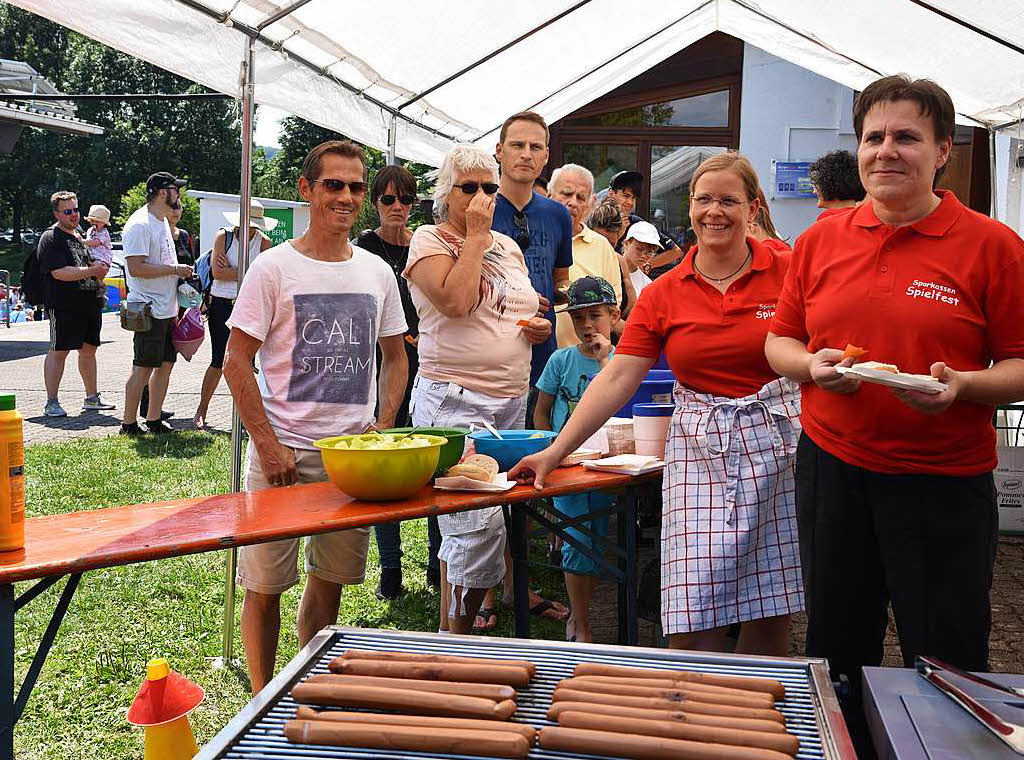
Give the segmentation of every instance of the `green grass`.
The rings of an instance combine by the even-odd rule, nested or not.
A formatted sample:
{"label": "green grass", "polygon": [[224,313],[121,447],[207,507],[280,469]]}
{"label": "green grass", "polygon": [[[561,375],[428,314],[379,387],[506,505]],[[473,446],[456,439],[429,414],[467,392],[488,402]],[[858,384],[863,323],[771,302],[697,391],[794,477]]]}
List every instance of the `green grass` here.
{"label": "green grass", "polygon": [[[14,736],[19,760],[64,760],[69,757],[142,758],[142,731],[127,724],[125,714],[142,680],[147,659],[166,656],[173,667],[204,687],[207,699],[190,717],[200,746],[215,735],[250,699],[246,669],[212,669],[211,661],[220,655],[226,552],[216,552],[86,573]],[[207,495],[229,490],[230,444],[228,437],[183,432],[164,438],[124,439],[119,437],[30,446],[26,452],[28,513],[31,517],[126,504]],[[393,602],[381,602],[374,597],[378,571],[376,547],[371,539],[366,584],[344,591],[339,619],[340,624],[434,632],[437,627],[438,594],[424,585],[427,542],[425,519],[402,524],[406,595]],[[19,611],[16,629],[16,683],[21,683],[59,594],[62,582]],[[282,603],[282,633],[278,669],[298,651],[294,620],[302,585],[285,594]],[[530,579],[546,596],[566,600],[560,575],[541,571]],[[564,635],[564,627],[552,621],[534,620],[533,636],[554,639]],[[496,635],[512,635],[512,611],[501,611]],[[236,618],[235,654],[243,657]],[[31,585],[23,582],[15,590],[20,594]]]}

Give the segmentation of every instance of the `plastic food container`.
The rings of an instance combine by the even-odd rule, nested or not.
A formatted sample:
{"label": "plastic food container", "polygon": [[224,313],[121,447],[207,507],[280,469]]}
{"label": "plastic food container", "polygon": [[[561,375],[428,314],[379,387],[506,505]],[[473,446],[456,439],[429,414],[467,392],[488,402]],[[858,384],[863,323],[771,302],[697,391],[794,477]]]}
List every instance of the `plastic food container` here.
{"label": "plastic food container", "polygon": [[384,430],[385,433],[411,433],[414,429],[418,434],[423,434],[443,437],[447,439],[448,443],[442,447],[435,473],[436,475],[458,463],[463,455],[466,435],[470,432],[468,428],[450,427],[404,427]]}
{"label": "plastic food container", "polygon": [[635,404],[652,403],[672,403],[672,396],[675,379],[670,370],[651,369],[629,402],[613,416],[621,418],[629,418],[633,416],[632,410]]}
{"label": "plastic food container", "polygon": [[549,446],[552,440],[557,436],[556,432],[544,430],[499,430],[502,440],[496,439],[490,432],[482,431],[471,433],[468,437],[474,444],[476,453],[491,456],[497,461],[502,472],[509,470],[523,458],[540,451]]}
{"label": "plastic food container", "polygon": [[633,405],[633,424],[635,444],[635,453],[639,455],[656,456],[660,459],[664,459],[667,437],[675,407],[672,403],[641,403]]}
{"label": "plastic food container", "polygon": [[427,438],[431,444],[423,447],[387,449],[339,449],[333,447],[337,441],[360,437],[351,435],[325,438],[315,441],[314,445],[320,450],[329,481],[345,493],[354,498],[370,501],[383,501],[403,499],[415,493],[429,481],[436,469],[441,448],[448,443],[448,438],[417,433],[416,437]]}

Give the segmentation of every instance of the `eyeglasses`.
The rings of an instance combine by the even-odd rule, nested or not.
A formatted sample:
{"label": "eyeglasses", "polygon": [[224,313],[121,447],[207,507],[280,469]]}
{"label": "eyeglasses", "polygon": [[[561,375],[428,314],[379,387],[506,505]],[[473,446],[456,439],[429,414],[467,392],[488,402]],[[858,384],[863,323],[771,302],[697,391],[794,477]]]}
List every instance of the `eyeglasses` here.
{"label": "eyeglasses", "polygon": [[530,235],[528,218],[524,211],[515,211],[513,215],[513,220],[516,230],[515,242],[524,253],[530,247]]}
{"label": "eyeglasses", "polygon": [[386,206],[390,206],[394,204],[396,200],[400,201],[403,206],[410,206],[414,204],[416,200],[415,195],[402,195],[398,196],[391,194],[387,194],[379,197],[379,202]]}
{"label": "eyeglasses", "polygon": [[361,194],[365,193],[367,187],[367,183],[362,181],[347,182],[339,179],[330,178],[326,179],[309,180],[310,183],[321,182],[327,191],[332,192],[342,192],[347,186],[353,194]]}
{"label": "eyeglasses", "polygon": [[717,198],[710,195],[698,195],[692,199],[692,204],[699,208],[708,208],[716,203],[724,210],[731,210],[748,202],[731,197]]}
{"label": "eyeglasses", "polygon": [[493,195],[498,191],[499,187],[498,183],[488,182],[480,183],[471,181],[454,186],[460,188],[462,192],[468,195],[475,195],[481,187],[486,195]]}
{"label": "eyeglasses", "polygon": [[80,213],[80,209],[77,207],[74,208],[70,208],[62,210],[63,215],[68,216]]}

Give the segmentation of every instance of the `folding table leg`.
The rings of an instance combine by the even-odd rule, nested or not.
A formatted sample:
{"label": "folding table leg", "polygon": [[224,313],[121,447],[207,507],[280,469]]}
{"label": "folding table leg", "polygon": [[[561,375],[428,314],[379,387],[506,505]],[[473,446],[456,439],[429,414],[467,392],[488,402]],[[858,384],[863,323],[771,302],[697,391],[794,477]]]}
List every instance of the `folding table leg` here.
{"label": "folding table leg", "polygon": [[515,620],[515,636],[519,638],[530,638],[529,590],[527,532],[527,513],[516,505],[506,507],[509,543],[512,563]]}
{"label": "folding table leg", "polygon": [[0,588],[0,760],[14,760],[14,726],[15,722],[14,705],[14,665],[15,647],[14,624],[15,602],[13,584],[2,584]]}
{"label": "folding table leg", "polygon": [[618,545],[625,550],[625,556],[619,559],[619,566],[623,576],[623,582],[618,586],[619,642],[628,645],[634,645],[638,642],[637,563],[637,528],[636,521],[639,490],[635,487],[629,487],[623,497],[623,506],[617,517],[617,535]]}

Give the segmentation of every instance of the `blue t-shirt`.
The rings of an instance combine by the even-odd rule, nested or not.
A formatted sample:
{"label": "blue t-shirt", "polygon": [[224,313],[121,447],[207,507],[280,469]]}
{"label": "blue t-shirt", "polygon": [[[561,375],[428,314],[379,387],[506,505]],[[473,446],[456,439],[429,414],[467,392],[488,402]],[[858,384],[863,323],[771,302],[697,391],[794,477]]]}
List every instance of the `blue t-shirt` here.
{"label": "blue t-shirt", "polygon": [[[552,306],[547,315],[553,327],[551,336],[547,342],[533,346],[530,384],[535,385],[549,358],[557,347],[554,326],[554,268],[570,268],[573,262],[572,253],[573,224],[568,210],[561,204],[534,193],[530,201],[523,210],[528,219],[530,244],[524,255],[528,267],[530,280],[535,290],[547,299]],[[519,231],[514,222],[513,216],[517,210],[512,203],[498,193],[491,228],[516,240]]]}
{"label": "blue t-shirt", "polygon": [[588,378],[598,373],[600,366],[598,360],[583,355],[578,346],[571,346],[556,350],[550,357],[536,385],[539,390],[554,397],[551,412],[552,431],[560,432],[589,384]]}

